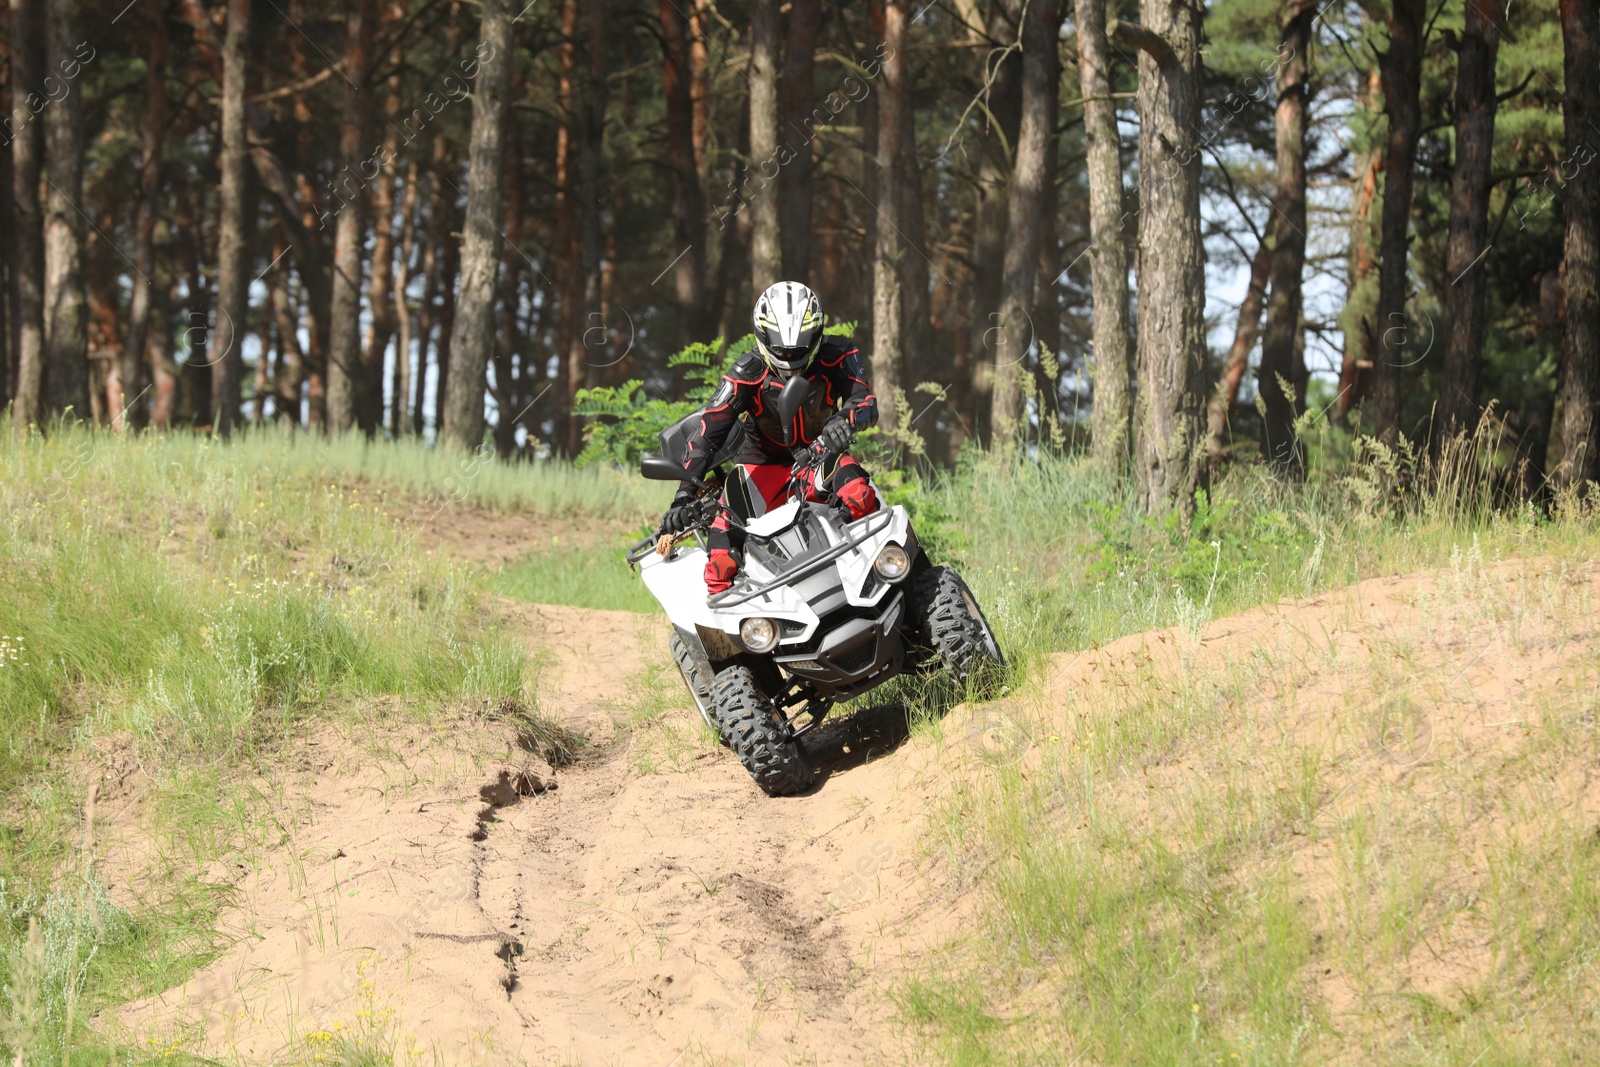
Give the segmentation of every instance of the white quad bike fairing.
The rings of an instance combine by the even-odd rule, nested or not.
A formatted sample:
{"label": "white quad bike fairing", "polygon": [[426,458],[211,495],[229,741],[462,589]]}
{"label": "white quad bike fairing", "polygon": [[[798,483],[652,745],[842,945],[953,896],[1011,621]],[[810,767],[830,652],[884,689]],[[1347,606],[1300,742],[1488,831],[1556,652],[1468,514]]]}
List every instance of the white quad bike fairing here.
{"label": "white quad bike fairing", "polygon": [[[728,598],[736,602],[722,608],[708,604],[704,572],[707,556],[703,542],[682,545],[665,557],[651,553],[639,561],[640,573],[647,588],[660,603],[675,627],[693,634],[700,628],[724,633],[737,646],[741,622],[756,617],[794,623],[797,627],[783,627],[779,647],[803,644],[813,637],[820,620],[804,597],[790,586],[770,584],[776,576],[752,553],[740,571]],[[836,567],[849,605],[876,606],[894,586],[880,581],[868,588],[878,554],[889,544],[909,545],[910,519],[904,507],[896,504],[838,528],[826,523],[823,528],[831,545],[838,545],[872,527],[872,533],[830,563]],[[802,502],[796,499],[749,521],[745,528],[751,537],[769,537],[785,531],[801,514]],[[745,599],[740,592],[764,585],[769,587]]]}

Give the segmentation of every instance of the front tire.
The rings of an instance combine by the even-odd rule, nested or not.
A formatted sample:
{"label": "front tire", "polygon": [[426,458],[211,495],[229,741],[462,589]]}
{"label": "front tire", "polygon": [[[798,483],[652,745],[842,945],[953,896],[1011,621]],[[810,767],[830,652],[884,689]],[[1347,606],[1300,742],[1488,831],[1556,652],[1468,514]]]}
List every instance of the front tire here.
{"label": "front tire", "polygon": [[805,753],[773,701],[763,692],[751,669],[736,664],[718,673],[713,684],[713,706],[723,742],[734,752],[759,787],[770,796],[784,796],[802,792],[812,784],[812,771]]}
{"label": "front tire", "polygon": [[986,695],[998,679],[998,669],[1005,666],[1005,658],[991,629],[970,589],[953,567],[934,566],[915,574],[910,581],[909,598],[919,643],[936,655],[944,667],[963,685],[977,684]]}
{"label": "front tire", "polygon": [[721,731],[714,712],[712,689],[714,673],[704,653],[689,642],[680,631],[674,629],[669,641],[670,651],[698,711],[708,727],[720,737]]}

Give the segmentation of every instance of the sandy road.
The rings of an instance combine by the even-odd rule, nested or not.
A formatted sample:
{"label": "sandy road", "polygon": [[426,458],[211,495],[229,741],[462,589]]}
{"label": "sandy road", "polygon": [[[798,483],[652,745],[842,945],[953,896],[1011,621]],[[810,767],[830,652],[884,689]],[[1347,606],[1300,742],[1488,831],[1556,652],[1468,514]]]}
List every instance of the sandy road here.
{"label": "sandy road", "polygon": [[162,1040],[184,1031],[211,1056],[254,1063],[313,1052],[363,1028],[395,1038],[405,1061],[456,1063],[885,1063],[901,1059],[884,992],[905,956],[947,940],[954,914],[916,854],[921,824],[942,784],[935,742],[906,743],[894,709],[864,713],[810,740],[824,781],[811,795],[779,801],[762,796],[733,757],[696,734],[691,708],[669,708],[653,726],[619,727],[640,697],[640,678],[668,663],[660,620],[628,613],[520,606],[513,621],[540,659],[542,708],[597,742],[579,762],[554,770],[517,750],[511,738],[413,730],[382,738],[324,732],[303,747],[302,768],[284,790],[284,842],[254,869],[212,872],[239,885],[239,904],[227,916],[237,944],[182,987],[124,1009],[119,1023]]}

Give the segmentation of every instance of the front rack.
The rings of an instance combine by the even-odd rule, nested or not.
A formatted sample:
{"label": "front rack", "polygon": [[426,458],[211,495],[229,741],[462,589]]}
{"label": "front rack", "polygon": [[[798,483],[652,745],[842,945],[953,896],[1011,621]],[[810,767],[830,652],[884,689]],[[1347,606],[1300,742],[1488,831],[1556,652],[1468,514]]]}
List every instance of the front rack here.
{"label": "front rack", "polygon": [[860,530],[850,530],[845,540],[817,556],[811,558],[791,569],[779,573],[767,582],[747,588],[734,588],[709,598],[707,604],[714,609],[723,610],[743,605],[776,587],[794,582],[819,570],[824,566],[852,550],[887,527],[894,519],[892,508],[885,508],[858,521],[861,525]]}

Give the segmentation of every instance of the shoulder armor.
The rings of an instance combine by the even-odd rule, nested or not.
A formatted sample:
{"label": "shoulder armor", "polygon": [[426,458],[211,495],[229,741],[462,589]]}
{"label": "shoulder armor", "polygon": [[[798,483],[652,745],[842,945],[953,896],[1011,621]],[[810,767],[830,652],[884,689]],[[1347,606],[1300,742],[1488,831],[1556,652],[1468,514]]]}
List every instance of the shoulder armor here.
{"label": "shoulder armor", "polygon": [[857,345],[850,337],[829,336],[824,338],[818,352],[817,359],[819,363],[829,366],[836,366],[849,354],[858,351]]}
{"label": "shoulder armor", "polygon": [[753,350],[739,357],[728,370],[725,376],[745,384],[752,384],[759,380],[765,373],[767,368],[759,353]]}

